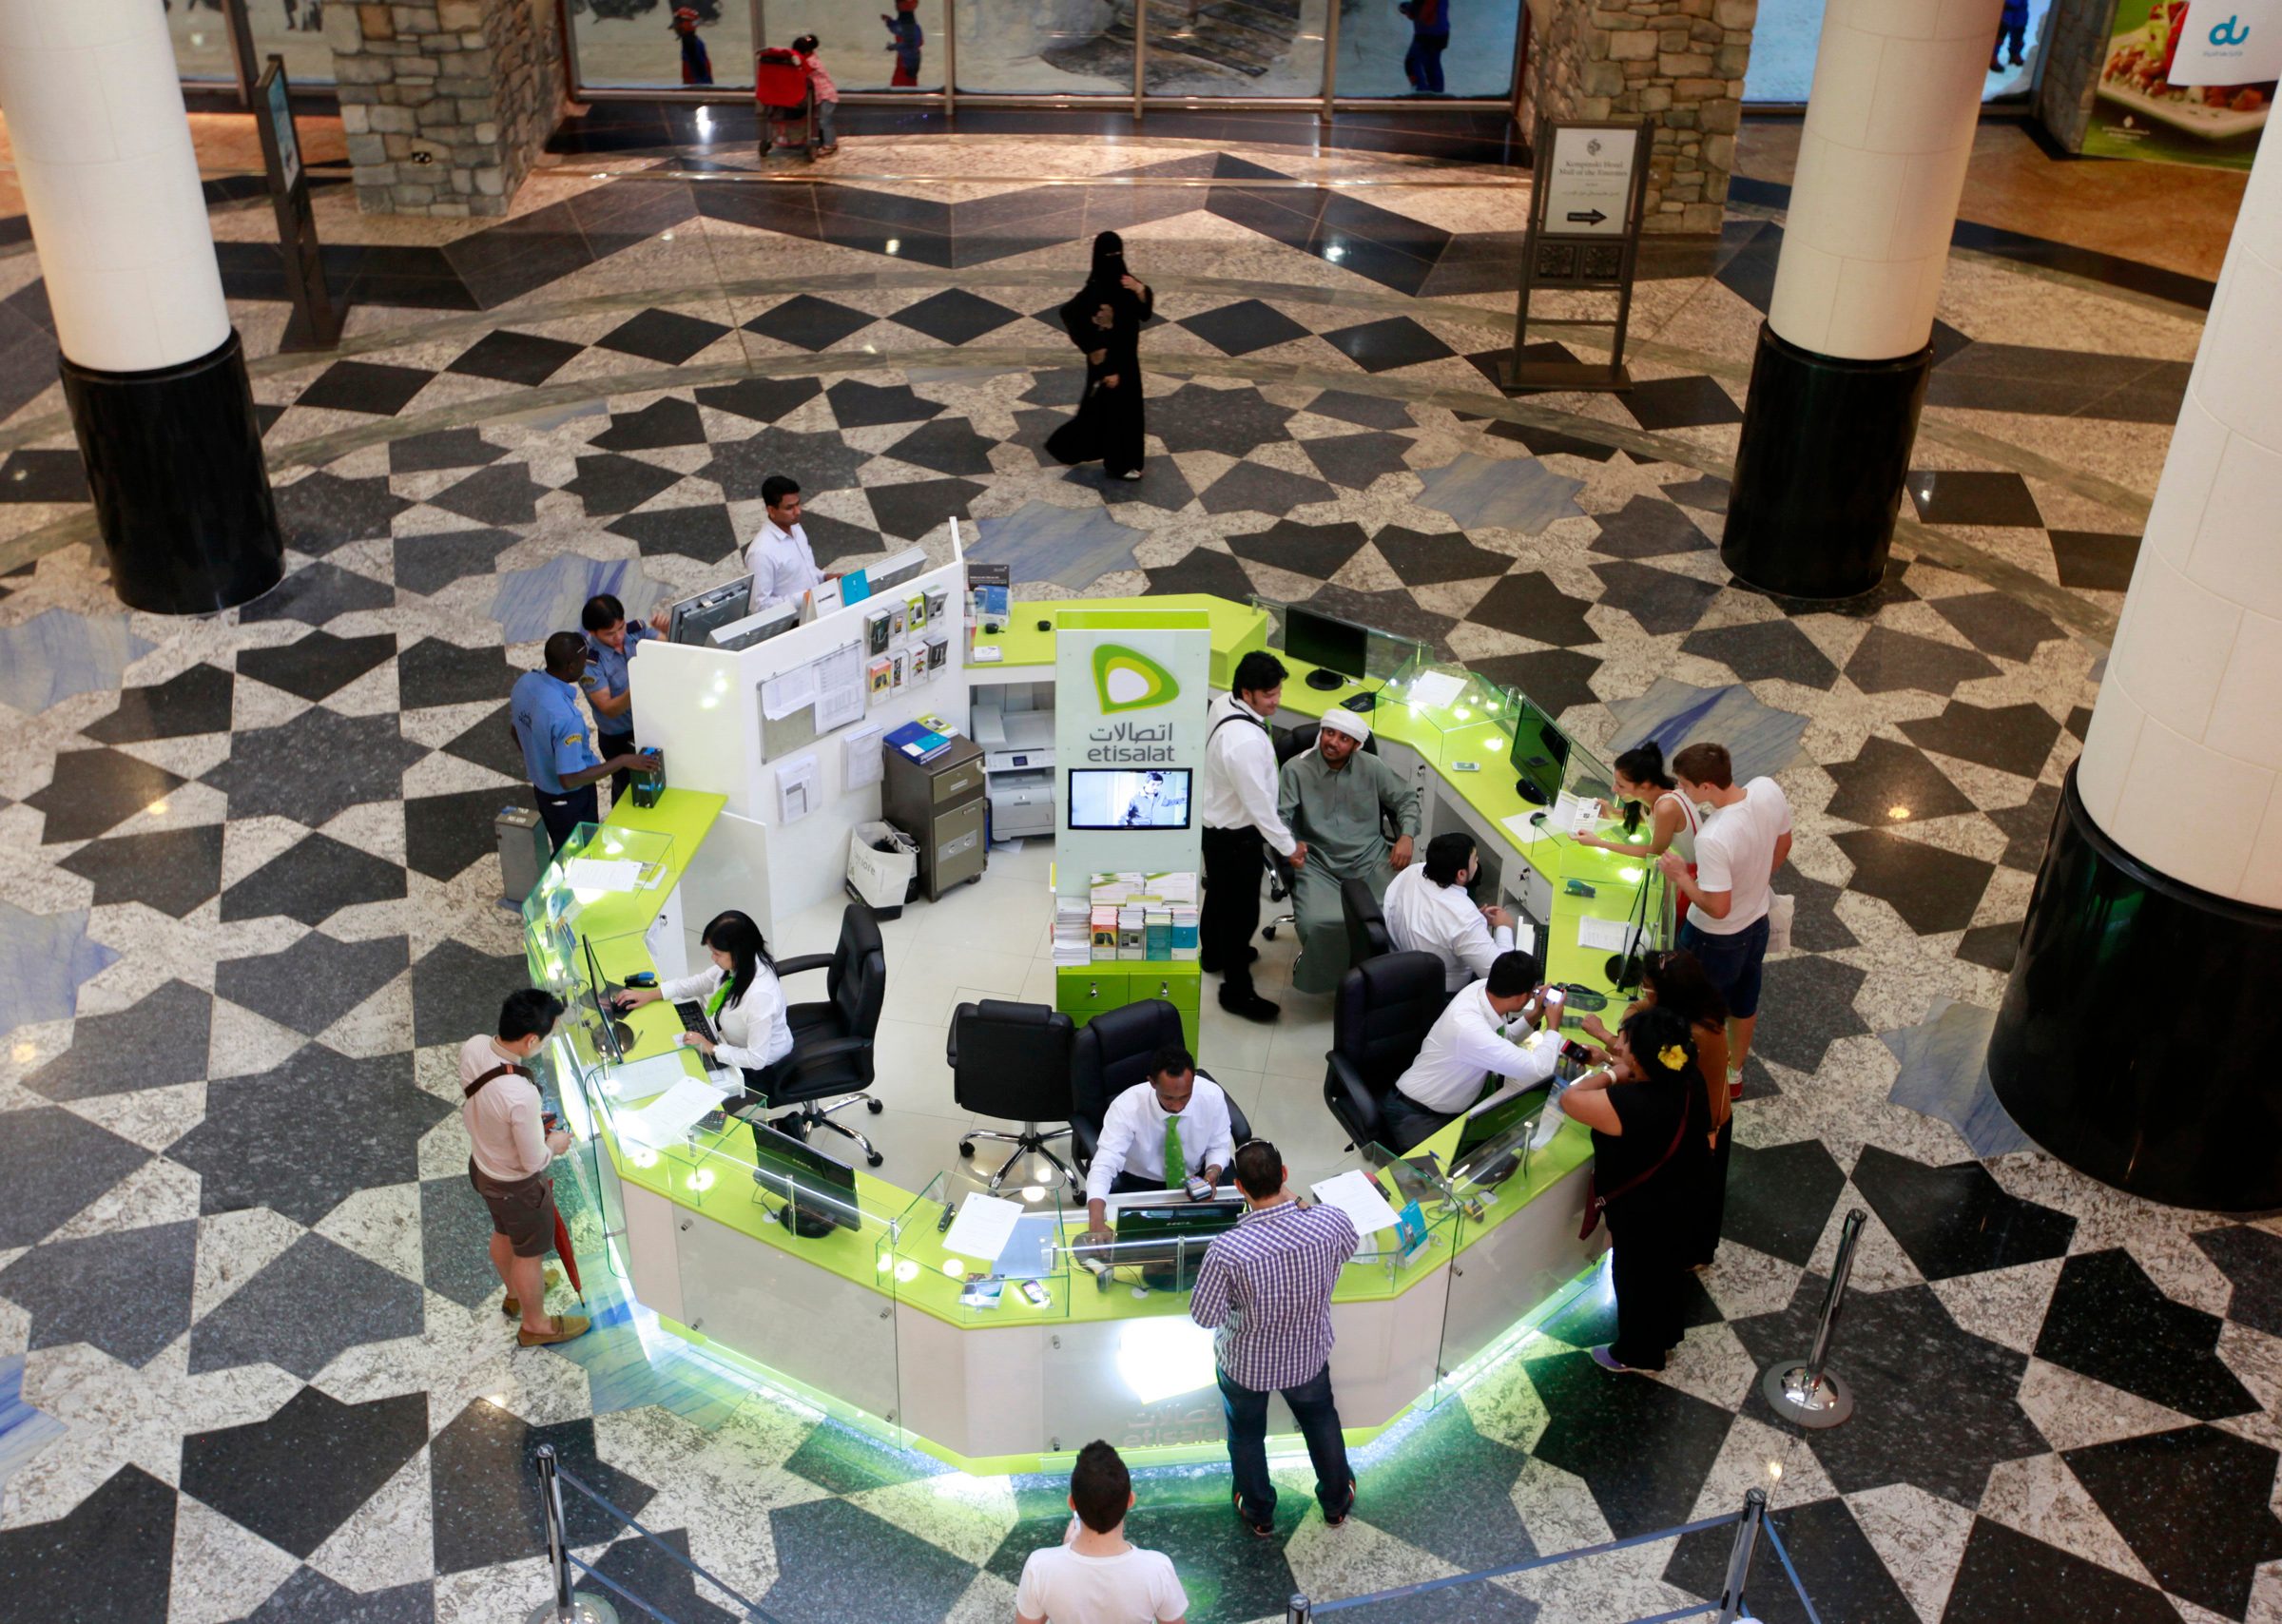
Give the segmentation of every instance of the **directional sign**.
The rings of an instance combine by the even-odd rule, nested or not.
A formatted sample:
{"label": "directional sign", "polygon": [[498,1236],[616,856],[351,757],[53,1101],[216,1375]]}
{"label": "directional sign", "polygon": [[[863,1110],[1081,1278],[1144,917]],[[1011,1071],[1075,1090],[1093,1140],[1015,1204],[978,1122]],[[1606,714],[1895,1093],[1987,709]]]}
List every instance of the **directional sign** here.
{"label": "directional sign", "polygon": [[1639,131],[1603,127],[1556,127],[1550,154],[1540,153],[1537,183],[1544,190],[1543,216],[1549,230],[1564,235],[1624,235]]}

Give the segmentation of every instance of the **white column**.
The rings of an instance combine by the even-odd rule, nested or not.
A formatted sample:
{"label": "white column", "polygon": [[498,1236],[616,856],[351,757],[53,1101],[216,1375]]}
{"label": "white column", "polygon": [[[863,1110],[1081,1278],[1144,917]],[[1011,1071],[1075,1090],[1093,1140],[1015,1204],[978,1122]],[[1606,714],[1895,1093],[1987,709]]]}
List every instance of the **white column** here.
{"label": "white column", "polygon": [[2264,149],[2255,161],[2216,288],[2077,773],[2078,789],[2093,820],[2120,846],[2165,876],[2219,896],[2269,908],[2282,908],[2282,406],[2272,381],[2282,347],[2282,157]]}
{"label": "white column", "polygon": [[164,10],[158,0],[0,0],[0,101],[63,354],[81,367],[120,374],[171,367],[214,352],[231,332]]}
{"label": "white column", "polygon": [[1980,110],[1987,59],[1996,35],[2002,0],[1828,0],[1769,317],[1776,335],[1808,352],[1847,360],[1885,360],[1915,354],[1926,344]]}

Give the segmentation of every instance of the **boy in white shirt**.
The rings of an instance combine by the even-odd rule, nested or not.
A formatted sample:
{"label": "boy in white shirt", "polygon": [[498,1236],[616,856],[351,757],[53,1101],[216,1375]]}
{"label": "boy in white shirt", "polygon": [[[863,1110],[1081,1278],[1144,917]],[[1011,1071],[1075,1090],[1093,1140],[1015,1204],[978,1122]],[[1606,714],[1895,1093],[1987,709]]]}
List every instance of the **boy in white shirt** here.
{"label": "boy in white shirt", "polygon": [[1134,1498],[1128,1470],[1113,1446],[1096,1440],[1080,1450],[1073,1473],[1068,1502],[1074,1514],[1060,1546],[1033,1552],[1023,1567],[1015,1596],[1016,1624],[1186,1624],[1187,1597],[1168,1556],[1129,1544],[1122,1526]]}
{"label": "boy in white shirt", "polygon": [[1683,747],[1671,762],[1679,792],[1690,801],[1715,808],[1697,834],[1695,875],[1676,852],[1669,851],[1657,862],[1670,882],[1688,897],[1691,908],[1678,935],[1677,946],[1693,954],[1727,1005],[1731,1096],[1739,1097],[1759,1002],[1773,874],[1788,860],[1792,841],[1792,814],[1782,789],[1769,777],[1735,785],[1730,751],[1717,744],[1700,743]]}

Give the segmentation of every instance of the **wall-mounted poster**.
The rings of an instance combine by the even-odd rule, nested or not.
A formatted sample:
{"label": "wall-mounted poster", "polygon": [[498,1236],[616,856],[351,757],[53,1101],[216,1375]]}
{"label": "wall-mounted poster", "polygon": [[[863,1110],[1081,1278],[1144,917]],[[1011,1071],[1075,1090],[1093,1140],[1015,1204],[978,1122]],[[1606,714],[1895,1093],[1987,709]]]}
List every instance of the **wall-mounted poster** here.
{"label": "wall-mounted poster", "polygon": [[2264,72],[2275,68],[2275,49],[2282,47],[2282,4],[2275,0],[2118,0],[2109,29],[2109,46],[2097,81],[2095,105],[2080,150],[2087,156],[2117,157],[2248,170],[2277,87],[2274,78],[2234,84],[2194,83],[2215,72]]}

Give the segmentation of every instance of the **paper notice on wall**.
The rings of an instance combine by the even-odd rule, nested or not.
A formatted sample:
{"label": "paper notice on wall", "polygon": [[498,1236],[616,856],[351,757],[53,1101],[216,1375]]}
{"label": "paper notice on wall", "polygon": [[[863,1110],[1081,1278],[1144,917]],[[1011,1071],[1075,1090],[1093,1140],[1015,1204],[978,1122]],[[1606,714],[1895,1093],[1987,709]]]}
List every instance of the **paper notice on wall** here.
{"label": "paper notice on wall", "polygon": [[811,664],[815,678],[815,726],[822,734],[861,720],[866,711],[867,698],[863,645],[856,640],[827,654]]}
{"label": "paper notice on wall", "polygon": [[818,697],[818,687],[813,664],[805,663],[761,684],[763,713],[769,720],[781,720],[804,707],[814,705]]}

